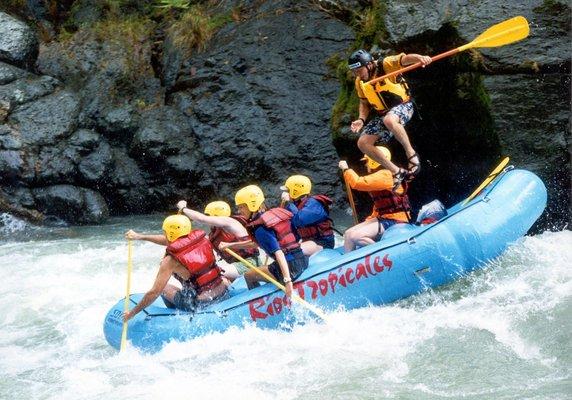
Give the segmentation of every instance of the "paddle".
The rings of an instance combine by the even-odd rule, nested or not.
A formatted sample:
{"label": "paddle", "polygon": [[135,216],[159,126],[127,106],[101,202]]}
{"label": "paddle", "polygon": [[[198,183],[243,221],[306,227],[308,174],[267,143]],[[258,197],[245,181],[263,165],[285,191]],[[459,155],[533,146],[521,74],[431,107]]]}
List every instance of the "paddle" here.
{"label": "paddle", "polygon": [[[266,279],[280,289],[285,292],[285,287],[269,275],[255,266],[251,263],[243,258],[232,250],[226,247],[225,251],[226,251],[249,268],[255,271]],[[327,321],[326,315],[318,308],[312,305],[304,300],[296,294],[292,292],[292,299],[308,309],[323,320]]]}
{"label": "paddle", "polygon": [[[124,305],[124,311],[125,313],[129,312],[130,292],[130,288],[132,265],[132,242],[130,238],[128,241],[128,253],[127,274],[126,293]],[[126,345],[127,337],[128,322],[124,321],[123,326],[120,345],[120,351],[123,351]]]}
{"label": "paddle", "polygon": [[[526,38],[529,34],[529,28],[528,21],[523,16],[517,16],[492,26],[472,41],[464,45],[432,57],[432,61],[436,61],[456,54],[465,50],[472,48],[482,48],[497,47],[512,43]],[[419,62],[371,80],[366,83],[370,85],[380,81],[421,67],[423,63]]]}
{"label": "paddle", "polygon": [[344,174],[343,176],[344,181],[346,188],[346,190],[348,198],[352,212],[353,222],[354,220],[354,225],[358,225],[358,216],[356,211],[355,202],[354,202],[352,190],[350,186],[345,178]]}
{"label": "paddle", "polygon": [[476,196],[487,186],[501,173],[509,161],[509,157],[505,157],[501,162],[475,190],[462,204],[463,206],[473,199]]}

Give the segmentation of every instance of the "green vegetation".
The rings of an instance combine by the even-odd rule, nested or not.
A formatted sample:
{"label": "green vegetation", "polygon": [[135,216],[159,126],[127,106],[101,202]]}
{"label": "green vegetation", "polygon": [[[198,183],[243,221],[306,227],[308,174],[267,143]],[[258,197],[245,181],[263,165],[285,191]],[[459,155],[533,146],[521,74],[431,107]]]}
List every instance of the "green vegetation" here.
{"label": "green vegetation", "polygon": [[173,42],[187,57],[194,48],[200,51],[205,49],[207,43],[220,28],[233,20],[231,13],[225,14],[212,14],[207,11],[206,7],[199,5],[193,5],[186,11],[174,22],[167,28],[167,33],[169,37],[173,38]]}
{"label": "green vegetation", "polygon": [[161,8],[172,9],[188,9],[190,4],[190,0],[158,0],[159,4],[157,7]]}

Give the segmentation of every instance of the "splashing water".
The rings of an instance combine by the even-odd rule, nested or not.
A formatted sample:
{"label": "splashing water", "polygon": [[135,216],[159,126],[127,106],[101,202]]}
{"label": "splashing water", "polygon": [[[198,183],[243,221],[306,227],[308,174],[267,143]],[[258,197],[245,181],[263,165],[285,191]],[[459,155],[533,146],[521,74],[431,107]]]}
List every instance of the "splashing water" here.
{"label": "splashing water", "polygon": [[[572,231],[563,231],[524,238],[486,268],[452,284],[390,305],[334,313],[327,324],[313,322],[287,330],[262,330],[253,326],[210,335],[183,343],[170,343],[157,354],[144,354],[131,347],[121,355],[107,345],[102,332],[102,321],[109,307],[125,294],[126,247],[122,234],[133,220],[117,219],[105,227],[67,228],[64,233],[54,230],[33,241],[0,244],[0,268],[4,275],[0,295],[0,398],[13,399],[189,399],[375,399],[379,398],[422,399],[460,398],[473,399],[568,398],[572,392],[571,361]],[[137,242],[134,251],[133,292],[143,292],[151,287],[163,249],[153,244]],[[149,231],[156,225],[156,220],[137,219],[135,229]]]}

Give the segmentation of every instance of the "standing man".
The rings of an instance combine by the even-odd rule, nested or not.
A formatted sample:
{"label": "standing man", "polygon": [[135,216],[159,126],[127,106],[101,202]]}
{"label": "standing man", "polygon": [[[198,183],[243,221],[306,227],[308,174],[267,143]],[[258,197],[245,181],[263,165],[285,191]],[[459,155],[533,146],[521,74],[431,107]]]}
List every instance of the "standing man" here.
{"label": "standing man", "polygon": [[329,197],[320,194],[310,196],[312,184],[308,177],[301,175],[293,175],[288,178],[285,183],[280,189],[283,190],[282,199],[285,208],[293,214],[292,220],[292,224],[295,228],[301,240],[301,247],[304,254],[308,257],[320,251],[324,248],[334,248],[335,243],[332,219],[329,216],[329,212],[332,201]]}
{"label": "standing man", "polygon": [[[303,253],[291,225],[292,213],[282,208],[267,209],[264,203],[265,198],[261,189],[255,185],[249,185],[239,190],[234,197],[239,213],[249,221],[247,226],[252,238],[268,255],[276,260],[269,265],[260,267],[263,272],[272,274],[278,282],[283,282],[287,296],[291,297],[293,289],[293,283],[308,266],[308,260]],[[244,275],[248,288],[251,289],[258,286],[258,282],[267,280],[253,270],[248,270]]]}
{"label": "standing man", "polygon": [[[351,130],[355,133],[361,132],[357,143],[360,150],[391,172],[393,181],[393,190],[397,190],[403,180],[411,180],[420,172],[420,159],[411,144],[404,126],[411,118],[413,114],[413,107],[407,83],[401,75],[380,81],[370,86],[366,82],[409,65],[420,62],[424,67],[432,62],[431,57],[415,54],[402,54],[386,57],[381,60],[374,60],[371,54],[361,48],[353,53],[348,60],[348,65],[355,79],[356,92],[360,100],[358,118],[351,123]],[[404,148],[408,161],[408,170],[398,167],[384,156],[375,146],[378,140],[384,143],[388,142],[394,135]],[[374,113],[370,116],[372,108]]]}

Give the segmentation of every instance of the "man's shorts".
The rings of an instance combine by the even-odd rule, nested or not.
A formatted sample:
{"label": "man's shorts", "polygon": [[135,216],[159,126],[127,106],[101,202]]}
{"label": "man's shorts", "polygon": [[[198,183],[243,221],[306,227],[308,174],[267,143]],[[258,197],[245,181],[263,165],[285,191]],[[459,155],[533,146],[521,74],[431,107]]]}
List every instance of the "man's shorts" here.
{"label": "man's shorts", "polygon": [[[247,271],[251,269],[245,265],[245,264],[239,261],[237,261],[232,263],[232,264],[237,270],[240,275],[242,275]],[[261,264],[258,256],[254,257],[245,258],[245,260],[249,261],[249,262],[257,267],[259,267]]]}
{"label": "man's shorts", "polygon": [[186,311],[194,311],[196,308],[196,298],[197,294],[195,290],[191,287],[183,287],[180,291],[176,292],[173,301],[173,305],[178,309]]}
{"label": "man's shorts", "polygon": [[329,236],[310,239],[320,246],[324,247],[322,248],[326,248],[333,249],[335,246],[335,239],[333,235]]}
{"label": "man's shorts", "polygon": [[[388,228],[394,225],[400,223],[404,223],[401,221],[394,220],[392,219],[382,218],[378,218],[378,232],[375,238],[374,237],[374,241],[380,241],[383,235]],[[383,226],[383,232],[381,229]]]}
{"label": "man's shorts", "polygon": [[[287,256],[287,261],[290,274],[292,281],[296,280],[308,266],[308,259],[301,250],[297,250],[290,253],[291,258],[289,261]],[[269,271],[274,277],[278,282],[283,283],[284,278],[281,271],[280,267],[276,261],[275,261],[268,266]]]}
{"label": "man's shorts", "polygon": [[393,114],[397,116],[401,125],[406,125],[411,120],[414,110],[413,102],[409,101],[391,108],[385,115],[376,115],[368,122],[362,130],[360,135],[375,135],[379,136],[379,142],[387,143],[393,136],[393,135],[384,124],[383,119],[387,114]]}

